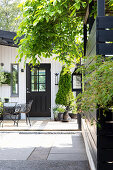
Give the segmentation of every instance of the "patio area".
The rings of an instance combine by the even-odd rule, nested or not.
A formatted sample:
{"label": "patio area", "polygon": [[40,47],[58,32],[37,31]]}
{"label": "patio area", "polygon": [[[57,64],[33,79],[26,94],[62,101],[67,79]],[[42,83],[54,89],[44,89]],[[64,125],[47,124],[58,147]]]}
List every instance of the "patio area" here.
{"label": "patio area", "polygon": [[16,126],[12,120],[4,120],[3,123],[3,128],[1,124],[0,129],[0,131],[76,131],[78,130],[78,126],[77,121],[76,119],[73,119],[69,122],[64,122],[51,120],[50,118],[30,118],[31,122],[31,126],[27,125],[25,120],[20,120],[18,124],[18,127]]}
{"label": "patio area", "polygon": [[25,135],[25,133],[17,132],[12,132],[8,133],[4,132],[5,133],[0,133],[0,169],[7,170],[14,170],[12,169],[21,170],[53,170],[89,170],[88,160],[87,157],[84,144],[83,139],[81,132],[76,132],[73,134],[37,134],[33,133],[29,134],[28,131]]}

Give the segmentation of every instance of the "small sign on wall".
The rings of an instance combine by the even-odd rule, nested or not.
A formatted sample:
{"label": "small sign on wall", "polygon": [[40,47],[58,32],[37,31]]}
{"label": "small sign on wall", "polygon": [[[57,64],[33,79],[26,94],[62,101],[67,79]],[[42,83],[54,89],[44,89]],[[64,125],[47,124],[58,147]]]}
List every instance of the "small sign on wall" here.
{"label": "small sign on wall", "polygon": [[81,75],[74,75],[73,73],[73,88],[74,90],[79,89],[80,91],[81,87],[81,83],[82,79],[81,81]]}

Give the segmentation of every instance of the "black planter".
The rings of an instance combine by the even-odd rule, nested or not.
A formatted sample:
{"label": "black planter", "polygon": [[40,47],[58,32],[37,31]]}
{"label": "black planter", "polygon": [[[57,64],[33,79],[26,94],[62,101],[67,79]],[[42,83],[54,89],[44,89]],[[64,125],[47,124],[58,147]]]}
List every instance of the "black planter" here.
{"label": "black planter", "polygon": [[77,114],[69,113],[69,115],[72,119],[76,119],[77,118]]}
{"label": "black planter", "polygon": [[7,98],[4,99],[6,104],[7,103],[9,102],[9,99]]}
{"label": "black planter", "polygon": [[3,116],[4,115],[0,114],[0,120],[3,120]]}
{"label": "black planter", "polygon": [[63,113],[58,113],[58,120],[61,121],[62,121],[63,117]]}
{"label": "black planter", "polygon": [[78,112],[77,117],[78,129],[81,130],[81,113],[80,115]]}

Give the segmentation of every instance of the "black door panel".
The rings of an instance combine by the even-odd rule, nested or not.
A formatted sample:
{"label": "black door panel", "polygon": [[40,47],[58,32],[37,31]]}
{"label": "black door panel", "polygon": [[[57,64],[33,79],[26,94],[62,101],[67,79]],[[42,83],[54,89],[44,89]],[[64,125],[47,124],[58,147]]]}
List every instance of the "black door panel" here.
{"label": "black door panel", "polygon": [[32,110],[31,108],[30,116],[33,117],[50,117],[51,115],[50,109],[51,107],[51,76],[50,69],[51,65],[49,64],[41,64],[38,66],[32,67],[30,64],[30,67],[27,63],[26,70],[26,101],[33,99]]}

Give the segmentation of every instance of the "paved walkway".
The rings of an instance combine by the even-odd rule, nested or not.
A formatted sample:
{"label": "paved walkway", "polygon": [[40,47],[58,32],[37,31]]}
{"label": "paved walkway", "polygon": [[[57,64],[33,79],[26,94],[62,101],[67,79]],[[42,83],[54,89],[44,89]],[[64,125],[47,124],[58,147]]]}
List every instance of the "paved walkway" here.
{"label": "paved walkway", "polygon": [[69,122],[54,121],[47,118],[34,118],[36,119],[31,118],[31,122],[32,126],[30,128],[30,126],[26,124],[25,120],[20,120],[19,123],[18,127],[14,125],[12,120],[4,120],[3,127],[1,125],[0,130],[1,131],[65,131],[63,130],[70,131],[74,131],[78,130],[78,126],[77,121],[76,119],[73,119]]}
{"label": "paved walkway", "polygon": [[6,133],[1,132],[0,135],[0,170],[10,170],[14,169],[19,170],[68,170],[89,170],[87,157],[83,140],[81,132],[74,132],[74,134],[48,134],[48,132],[40,134],[31,132],[24,132]]}

